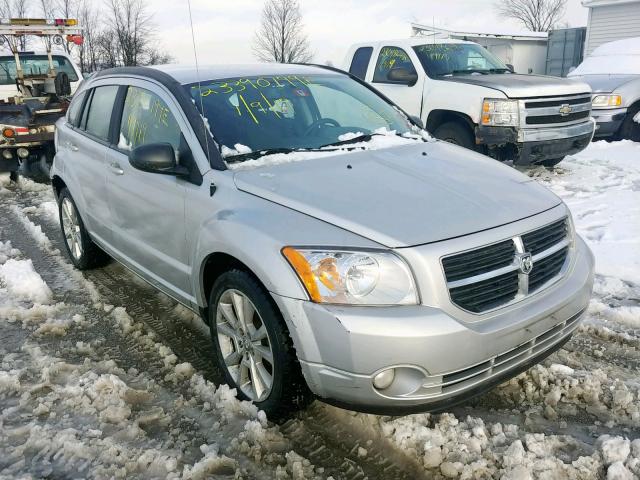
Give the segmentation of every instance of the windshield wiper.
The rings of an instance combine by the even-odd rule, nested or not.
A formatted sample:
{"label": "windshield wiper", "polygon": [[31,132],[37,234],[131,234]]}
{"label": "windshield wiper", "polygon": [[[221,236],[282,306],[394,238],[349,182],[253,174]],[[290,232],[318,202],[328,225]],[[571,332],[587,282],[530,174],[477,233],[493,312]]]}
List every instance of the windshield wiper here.
{"label": "windshield wiper", "polygon": [[[461,69],[457,70],[452,70],[449,74],[464,74],[479,73],[485,75],[489,73],[490,72],[489,70],[477,69]],[[443,74],[443,75],[447,75],[448,74]]]}
{"label": "windshield wiper", "polygon": [[362,134],[346,140],[343,140],[323,145],[318,148],[322,148],[336,146],[346,145],[355,143],[366,142],[371,140],[373,136],[383,135],[379,133],[372,133],[370,134]]}
{"label": "windshield wiper", "polygon": [[509,68],[505,68],[502,67],[498,68],[492,68],[488,70],[491,73],[512,73],[512,72]]}
{"label": "windshield wiper", "polygon": [[270,149],[263,149],[245,153],[227,156],[224,160],[228,163],[235,163],[240,162],[251,159],[255,159],[266,155],[277,154],[281,153],[286,154],[291,153],[297,151],[305,150],[306,149],[283,148],[272,148]]}

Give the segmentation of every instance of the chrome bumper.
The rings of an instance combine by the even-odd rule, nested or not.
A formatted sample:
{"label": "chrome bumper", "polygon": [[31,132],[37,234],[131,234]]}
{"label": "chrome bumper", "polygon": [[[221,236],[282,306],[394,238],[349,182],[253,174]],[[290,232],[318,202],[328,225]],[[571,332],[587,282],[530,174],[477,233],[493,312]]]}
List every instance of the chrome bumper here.
{"label": "chrome bumper", "polygon": [[522,143],[559,140],[586,135],[593,135],[595,131],[595,120],[591,118],[588,121],[577,124],[567,126],[557,127],[531,128],[523,128],[518,130],[518,142]]}
{"label": "chrome bumper", "polygon": [[[438,308],[426,305],[402,307],[368,307],[326,306],[273,295],[287,321],[307,383],[314,393],[332,403],[375,413],[441,409],[453,404],[514,375],[532,362],[539,361],[568,339],[579,323],[579,317],[588,304],[592,289],[594,261],[593,256],[584,242],[577,238],[571,266],[561,281],[518,305],[496,311],[487,317],[473,322],[453,313],[450,308]],[[373,385],[374,375],[390,367],[396,368],[396,378],[389,388],[379,391]]]}

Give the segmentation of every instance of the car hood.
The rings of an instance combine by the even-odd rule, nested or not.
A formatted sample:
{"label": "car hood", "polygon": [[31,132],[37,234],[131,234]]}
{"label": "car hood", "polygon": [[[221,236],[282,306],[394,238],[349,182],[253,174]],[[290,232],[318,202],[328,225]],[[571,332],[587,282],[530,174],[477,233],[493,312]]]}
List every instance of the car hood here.
{"label": "car hood", "polygon": [[484,75],[470,74],[468,75],[457,75],[449,77],[438,77],[442,80],[468,84],[490,88],[501,91],[509,98],[522,98],[544,96],[567,95],[585,93],[590,93],[590,86],[580,81],[563,78],[538,75],[508,74],[490,74]]}
{"label": "car hood", "polygon": [[235,172],[235,182],[238,189],[330,223],[391,248],[412,246],[462,236],[506,224],[540,213],[560,204],[559,198],[530,178],[487,157],[453,145],[438,141],[376,150],[353,152]]}
{"label": "car hood", "polygon": [[627,75],[605,74],[596,74],[592,75],[576,76],[571,77],[584,82],[590,85],[594,93],[603,92],[612,92],[621,86],[631,81],[640,80],[640,75]]}

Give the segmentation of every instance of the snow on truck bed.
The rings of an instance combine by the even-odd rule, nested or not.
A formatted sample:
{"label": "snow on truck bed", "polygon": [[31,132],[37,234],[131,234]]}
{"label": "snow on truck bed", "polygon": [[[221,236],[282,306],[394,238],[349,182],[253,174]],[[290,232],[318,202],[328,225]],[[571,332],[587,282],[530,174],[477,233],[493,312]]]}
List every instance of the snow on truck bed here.
{"label": "snow on truck bed", "polygon": [[218,374],[210,361],[209,339],[193,315],[115,265],[84,274],[77,273],[62,254],[51,191],[25,180],[18,189],[2,183],[0,194],[0,478],[293,478],[394,478],[629,479],[640,477],[640,164],[640,144],[596,142],[580,154],[564,160],[554,171],[537,168],[524,171],[559,194],[571,208],[577,229],[595,252],[597,275],[594,294],[585,321],[568,344],[544,362],[463,407],[439,415],[423,414],[396,418],[358,414],[315,403],[296,418],[278,427],[252,405],[235,399],[233,390],[214,384]]}

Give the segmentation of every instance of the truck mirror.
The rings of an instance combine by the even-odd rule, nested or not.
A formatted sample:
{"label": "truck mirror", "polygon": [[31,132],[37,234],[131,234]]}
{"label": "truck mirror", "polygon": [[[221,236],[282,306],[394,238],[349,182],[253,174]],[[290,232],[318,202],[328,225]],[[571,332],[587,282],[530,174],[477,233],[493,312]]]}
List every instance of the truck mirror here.
{"label": "truck mirror", "polygon": [[418,76],[415,70],[411,70],[403,67],[397,67],[389,70],[387,74],[387,79],[393,83],[402,84],[409,86],[415,85],[418,79]]}
{"label": "truck mirror", "polygon": [[54,80],[55,90],[56,96],[61,97],[67,96],[71,95],[71,90],[70,81],[67,73],[63,72],[58,72]]}
{"label": "truck mirror", "polygon": [[512,64],[505,64],[508,69],[509,69],[511,73],[514,73],[515,72],[514,67]]}

